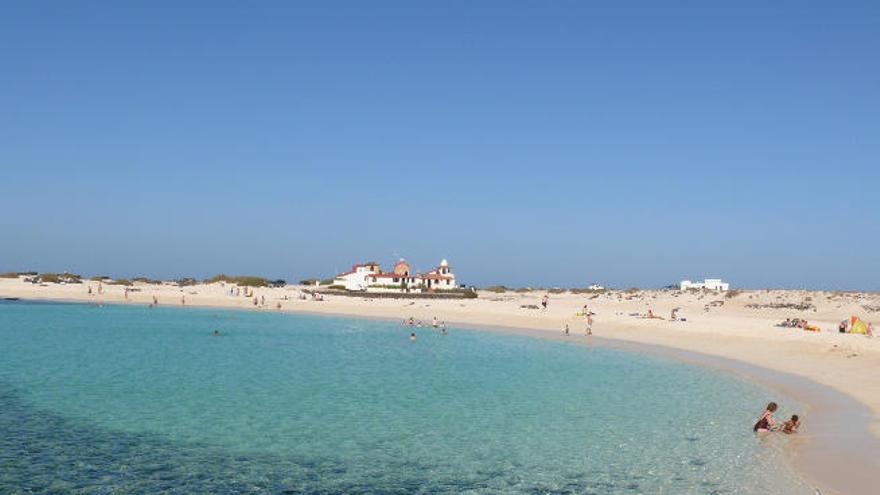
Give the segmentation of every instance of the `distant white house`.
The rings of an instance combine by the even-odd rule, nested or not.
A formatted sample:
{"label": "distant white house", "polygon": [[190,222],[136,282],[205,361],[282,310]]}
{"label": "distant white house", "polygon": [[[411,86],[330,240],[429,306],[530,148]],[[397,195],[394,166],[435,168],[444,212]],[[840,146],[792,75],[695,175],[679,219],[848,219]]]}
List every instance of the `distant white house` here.
{"label": "distant white house", "polygon": [[680,290],[697,289],[704,289],[718,291],[725,291],[729,290],[729,283],[724,282],[720,279],[706,279],[702,282],[693,282],[689,280],[684,280],[680,282]]}
{"label": "distant white house", "polygon": [[598,291],[605,290],[605,287],[601,285],[597,284],[591,284],[588,288],[588,290],[594,291]]}
{"label": "distant white house", "polygon": [[440,265],[424,274],[418,273],[413,276],[410,265],[402,258],[394,267],[392,272],[383,273],[378,263],[369,263],[354,265],[350,271],[337,275],[334,279],[333,285],[342,285],[346,290],[375,292],[406,291],[416,292],[453,289],[458,288],[455,277],[445,259],[441,261]]}

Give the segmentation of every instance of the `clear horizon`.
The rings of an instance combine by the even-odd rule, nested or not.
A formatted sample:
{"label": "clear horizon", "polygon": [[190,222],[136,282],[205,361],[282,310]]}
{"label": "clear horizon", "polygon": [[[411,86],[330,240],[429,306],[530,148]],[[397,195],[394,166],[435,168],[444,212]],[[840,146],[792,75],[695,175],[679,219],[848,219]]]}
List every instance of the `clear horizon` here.
{"label": "clear horizon", "polygon": [[741,2],[733,6],[639,2],[624,7],[573,2],[450,2],[435,6],[402,2],[297,4],[266,2],[253,6],[232,2],[94,2],[52,5],[9,1],[0,10],[0,166],[6,187],[0,198],[0,272],[25,270],[149,278],[208,277],[221,273],[297,280],[329,277],[361,261],[376,260],[386,269],[401,256],[423,271],[447,258],[461,282],[469,285],[659,287],[685,279],[722,278],[734,287],[880,291],[880,118],[880,31],[876,26],[880,3]]}

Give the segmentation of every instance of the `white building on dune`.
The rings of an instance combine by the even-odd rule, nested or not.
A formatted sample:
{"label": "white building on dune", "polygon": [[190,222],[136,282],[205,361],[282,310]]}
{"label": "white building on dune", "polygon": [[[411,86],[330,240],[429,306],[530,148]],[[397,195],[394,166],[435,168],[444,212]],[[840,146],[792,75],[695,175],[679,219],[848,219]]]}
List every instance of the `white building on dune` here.
{"label": "white building on dune", "polygon": [[402,258],[394,267],[391,272],[383,273],[378,263],[370,263],[354,265],[351,270],[336,276],[332,284],[342,286],[347,290],[358,291],[382,292],[395,291],[406,291],[417,292],[454,289],[458,288],[455,277],[448,263],[444,258],[438,267],[423,274],[419,273],[413,274],[410,265]]}
{"label": "white building on dune", "polygon": [[698,290],[703,289],[717,291],[725,291],[729,290],[729,283],[724,282],[720,279],[706,279],[702,282],[693,282],[689,280],[684,280],[680,282],[680,289],[682,291],[691,289]]}
{"label": "white building on dune", "polygon": [[365,290],[368,284],[368,276],[381,272],[379,264],[372,262],[354,265],[350,271],[337,275],[334,279],[333,284],[344,286],[346,290]]}

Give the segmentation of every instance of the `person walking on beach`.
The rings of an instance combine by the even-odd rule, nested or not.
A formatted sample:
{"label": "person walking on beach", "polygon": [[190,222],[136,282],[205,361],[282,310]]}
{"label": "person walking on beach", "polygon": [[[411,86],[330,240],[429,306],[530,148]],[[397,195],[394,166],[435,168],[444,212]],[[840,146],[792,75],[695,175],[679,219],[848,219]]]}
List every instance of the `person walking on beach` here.
{"label": "person walking on beach", "polygon": [[570,329],[568,324],[566,323],[564,328],[563,335],[565,336],[569,336],[570,334]]}
{"label": "person walking on beach", "polygon": [[587,314],[585,318],[585,332],[587,336],[592,335],[592,330],[593,320],[590,314]]}
{"label": "person walking on beach", "polygon": [[549,300],[549,296],[550,295],[546,294],[542,297],[541,306],[542,304],[542,311],[546,311],[548,306]]}
{"label": "person walking on beach", "polygon": [[181,304],[182,306],[186,304],[186,301],[185,296],[184,294],[181,298]]}
{"label": "person walking on beach", "polygon": [[756,433],[764,433],[769,432],[776,428],[776,424],[773,418],[773,413],[779,408],[775,402],[770,402],[752,429]]}

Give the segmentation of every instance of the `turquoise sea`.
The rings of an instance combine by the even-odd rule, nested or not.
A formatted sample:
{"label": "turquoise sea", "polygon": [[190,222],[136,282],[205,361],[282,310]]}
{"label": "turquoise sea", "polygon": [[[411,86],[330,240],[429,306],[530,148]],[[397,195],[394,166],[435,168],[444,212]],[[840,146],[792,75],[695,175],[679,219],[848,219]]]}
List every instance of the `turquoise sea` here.
{"label": "turquoise sea", "polygon": [[812,493],[783,463],[779,445],[756,440],[750,426],[773,394],[725,374],[671,361],[587,345],[577,336],[568,342],[457,329],[444,336],[430,329],[416,329],[418,341],[409,342],[410,329],[390,322],[209,309],[0,302],[0,493],[364,493],[805,494]]}

